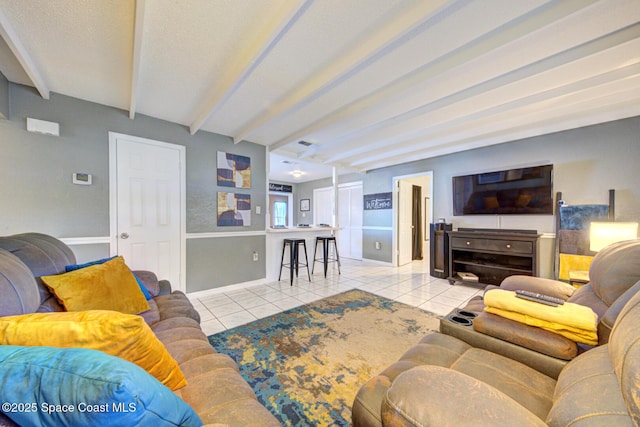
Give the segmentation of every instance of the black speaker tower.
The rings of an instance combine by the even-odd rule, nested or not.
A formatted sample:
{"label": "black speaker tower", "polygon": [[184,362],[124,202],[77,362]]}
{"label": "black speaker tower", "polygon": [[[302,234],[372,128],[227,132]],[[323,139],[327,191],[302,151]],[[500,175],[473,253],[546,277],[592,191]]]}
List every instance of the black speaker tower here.
{"label": "black speaker tower", "polygon": [[450,274],[449,271],[449,240],[448,231],[452,231],[452,224],[440,223],[432,223],[430,226],[430,275],[434,277],[443,278],[448,278]]}

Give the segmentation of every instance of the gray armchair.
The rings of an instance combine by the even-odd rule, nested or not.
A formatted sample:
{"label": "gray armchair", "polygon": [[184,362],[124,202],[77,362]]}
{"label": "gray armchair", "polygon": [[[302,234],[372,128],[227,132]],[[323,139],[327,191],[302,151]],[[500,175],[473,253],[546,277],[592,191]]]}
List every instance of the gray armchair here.
{"label": "gray armchair", "polygon": [[[640,290],[640,240],[635,240],[616,243],[609,246],[598,253],[591,264],[590,273],[590,283],[576,289],[563,282],[527,276],[511,276],[503,281],[499,288],[509,290],[524,289],[561,298],[569,302],[589,307],[598,315],[598,344],[602,345],[608,342],[612,327],[621,309],[627,301]],[[566,338],[539,328],[518,323],[483,311],[484,306],[483,299],[479,298],[470,302],[465,309],[479,314],[472,323],[474,331],[505,341],[505,346],[510,343],[562,360],[570,360],[591,347],[578,344]],[[465,338],[456,334],[454,329],[452,335]],[[475,340],[483,339],[480,334]],[[498,348],[491,349],[501,353]]]}
{"label": "gray armchair", "polygon": [[438,333],[429,334],[418,344],[406,352],[400,359],[364,385],[355,398],[352,410],[353,427],[370,426],[430,426],[463,425],[492,426],[536,425],[563,426],[576,425],[631,426],[640,424],[640,328],[640,293],[636,293],[619,312],[607,343],[586,352],[569,361],[556,379],[509,358],[486,350],[474,347],[454,337]]}

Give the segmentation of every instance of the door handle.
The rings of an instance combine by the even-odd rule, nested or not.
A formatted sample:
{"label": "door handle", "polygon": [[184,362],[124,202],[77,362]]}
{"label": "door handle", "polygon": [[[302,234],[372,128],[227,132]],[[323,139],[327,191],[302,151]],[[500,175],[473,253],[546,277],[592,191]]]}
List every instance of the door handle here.
{"label": "door handle", "polygon": [[120,234],[120,238],[123,239],[127,239],[129,238],[129,234],[125,232],[124,232]]}

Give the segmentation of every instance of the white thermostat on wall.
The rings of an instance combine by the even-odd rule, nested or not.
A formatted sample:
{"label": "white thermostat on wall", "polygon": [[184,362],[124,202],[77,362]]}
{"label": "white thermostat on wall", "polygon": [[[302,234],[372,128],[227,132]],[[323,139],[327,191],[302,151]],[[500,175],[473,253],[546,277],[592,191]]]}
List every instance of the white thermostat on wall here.
{"label": "white thermostat on wall", "polygon": [[73,173],[73,178],[72,180],[73,184],[84,185],[91,185],[92,183],[92,176],[91,174],[83,173]]}

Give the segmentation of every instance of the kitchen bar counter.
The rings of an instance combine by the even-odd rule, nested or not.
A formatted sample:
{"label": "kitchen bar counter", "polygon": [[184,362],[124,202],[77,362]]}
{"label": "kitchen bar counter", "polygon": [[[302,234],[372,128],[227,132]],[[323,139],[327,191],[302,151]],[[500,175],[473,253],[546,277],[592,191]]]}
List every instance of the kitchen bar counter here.
{"label": "kitchen bar counter", "polygon": [[276,233],[299,232],[307,232],[311,231],[318,232],[324,232],[322,231],[330,232],[338,229],[335,227],[316,226],[302,227],[295,227],[285,228],[271,228],[267,229],[267,233]]}
{"label": "kitchen bar counter", "polygon": [[[283,244],[283,240],[288,238],[295,239],[299,239],[303,238],[306,240],[307,252],[309,263],[309,272],[312,269],[315,240],[317,236],[330,236],[339,228],[333,227],[309,226],[311,227],[273,228],[267,229],[266,238],[266,276],[267,282],[278,281]],[[283,283],[289,284],[289,270],[283,267],[282,278]],[[305,267],[301,266],[299,271],[299,275],[307,280]],[[285,263],[287,263],[289,255],[288,249],[285,254]],[[304,253],[301,253],[302,262],[304,263]],[[320,250],[319,256],[323,252]]]}

